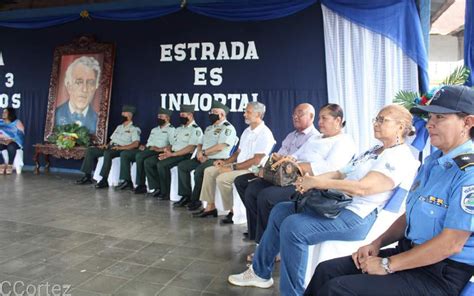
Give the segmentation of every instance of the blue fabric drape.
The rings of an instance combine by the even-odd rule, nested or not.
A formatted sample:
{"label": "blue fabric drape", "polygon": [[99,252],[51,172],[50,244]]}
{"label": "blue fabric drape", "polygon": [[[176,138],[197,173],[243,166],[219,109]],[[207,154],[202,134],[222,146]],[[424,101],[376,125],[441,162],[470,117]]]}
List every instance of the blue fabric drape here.
{"label": "blue fabric drape", "polygon": [[101,19],[105,20],[122,21],[128,21],[147,20],[161,17],[178,11],[181,9],[180,5],[174,5],[170,6],[167,6],[160,8],[149,9],[147,8],[127,10],[125,11],[122,10],[118,11],[109,11],[91,12],[90,15],[93,18]]}
{"label": "blue fabric drape", "polygon": [[187,8],[193,12],[207,16],[229,21],[259,21],[279,18],[291,15],[304,9],[319,1],[316,0],[304,0],[282,1],[274,0],[272,1],[241,1],[217,3],[197,4],[188,4]]}
{"label": "blue fabric drape", "polygon": [[50,16],[44,17],[32,18],[10,21],[0,21],[0,26],[19,29],[36,29],[49,27],[63,24],[78,20],[80,17],[79,13],[74,15]]}
{"label": "blue fabric drape", "polygon": [[398,213],[408,192],[407,190],[399,186],[393,191],[392,195],[387,203],[384,208],[384,210],[395,213]]}
{"label": "blue fabric drape", "polygon": [[[391,39],[411,58],[420,66],[421,92],[426,92],[428,88],[428,60],[420,20],[416,6],[415,0],[320,0],[325,6],[346,18],[373,31]],[[232,1],[201,3],[204,1],[197,1],[189,0],[186,8],[195,13],[230,21],[260,21],[285,17],[301,11],[319,1],[317,0],[256,0],[252,1],[236,0]],[[156,18],[176,12],[180,10],[180,4],[173,5],[159,6],[160,7],[115,10],[109,11],[96,11],[92,9],[89,13],[91,18],[120,21],[145,20]],[[15,21],[0,21],[0,26],[15,28],[28,28],[37,29],[61,24],[79,19],[79,15],[67,15],[51,17],[31,18],[25,18]],[[466,40],[472,40],[472,0],[467,2],[466,24],[470,23],[470,27],[466,27]],[[472,65],[473,55],[472,47],[469,42],[465,42],[466,51],[470,56],[466,61]]]}
{"label": "blue fabric drape", "polygon": [[474,19],[473,21],[474,13],[474,4],[472,0],[466,0],[465,24],[464,35],[464,59],[466,67],[470,69],[471,73],[467,81],[466,80],[466,85],[473,86],[473,79],[472,72],[474,69]]}
{"label": "blue fabric drape", "polygon": [[429,135],[427,130],[425,126],[426,126],[426,121],[418,116],[414,116],[413,123],[414,128],[415,126],[416,132],[415,138],[411,144],[414,147],[419,151],[422,151],[426,145]]}
{"label": "blue fabric drape", "polygon": [[427,91],[429,83],[428,70],[428,57],[426,52],[420,20],[414,0],[320,0],[325,6],[353,22],[365,27],[370,30],[389,38],[403,50],[405,54],[415,61],[420,66],[420,89],[422,93]]}

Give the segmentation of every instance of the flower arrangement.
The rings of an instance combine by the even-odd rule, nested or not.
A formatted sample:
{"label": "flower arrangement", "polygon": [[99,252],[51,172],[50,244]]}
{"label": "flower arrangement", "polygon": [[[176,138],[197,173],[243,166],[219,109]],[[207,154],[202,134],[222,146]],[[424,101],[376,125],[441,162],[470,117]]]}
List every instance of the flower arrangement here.
{"label": "flower arrangement", "polygon": [[[417,105],[429,105],[433,97],[443,86],[450,85],[460,85],[465,83],[470,73],[469,69],[463,66],[462,66],[455,69],[453,73],[448,76],[440,85],[429,90],[427,93],[420,95],[416,92],[406,91],[399,91],[395,97],[394,102],[403,106],[409,110]],[[416,131],[415,139],[412,141],[411,145],[420,151],[422,151],[426,145],[428,137],[428,132],[426,128],[427,118],[427,114],[418,114],[413,117],[413,126],[415,127]]]}
{"label": "flower arrangement", "polygon": [[465,83],[470,73],[469,69],[463,66],[460,66],[455,69],[440,85],[431,89],[426,93],[421,95],[417,92],[405,91],[400,91],[395,95],[394,103],[400,104],[409,110],[417,105],[428,105],[432,98],[435,93],[444,86],[449,85],[461,85]]}
{"label": "flower arrangement", "polygon": [[75,123],[70,124],[62,125],[54,127],[52,135],[48,137],[48,142],[56,144],[60,149],[71,149],[77,146],[89,146],[90,142],[90,137],[88,129]]}

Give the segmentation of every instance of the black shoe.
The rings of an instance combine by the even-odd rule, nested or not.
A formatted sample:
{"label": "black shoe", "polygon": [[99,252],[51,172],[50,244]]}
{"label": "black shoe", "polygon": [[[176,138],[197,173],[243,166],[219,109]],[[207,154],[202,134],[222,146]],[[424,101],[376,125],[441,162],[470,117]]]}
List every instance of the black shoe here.
{"label": "black shoe", "polygon": [[242,241],[247,242],[251,242],[255,240],[253,239],[252,239],[248,236],[246,236],[242,238]]}
{"label": "black shoe", "polygon": [[229,212],[227,216],[223,219],[221,221],[222,224],[232,224],[234,223],[232,219],[233,217],[233,212]]}
{"label": "black shoe", "polygon": [[199,209],[201,210],[192,213],[192,215],[193,217],[199,215],[205,211],[205,209],[203,208]]}
{"label": "black shoe", "polygon": [[188,196],[184,196],[178,201],[173,203],[173,207],[182,207],[186,206],[189,202],[190,198]]}
{"label": "black shoe", "polygon": [[200,201],[191,201],[187,206],[187,210],[189,211],[193,211],[197,210],[202,206],[202,202]]}
{"label": "black shoe", "polygon": [[209,211],[205,211],[203,210],[202,212],[194,214],[193,215],[194,218],[204,218],[210,216],[217,217],[218,214],[217,209],[214,209]]}
{"label": "black shoe", "polygon": [[244,232],[243,235],[245,237],[249,237],[249,233],[248,232]]}
{"label": "black shoe", "polygon": [[86,175],[84,176],[80,179],[75,181],[75,184],[80,185],[92,184],[93,183],[92,179],[90,175]]}
{"label": "black shoe", "polygon": [[159,198],[160,194],[161,196],[161,191],[158,189],[157,189],[153,192],[152,197],[155,198]]}
{"label": "black shoe", "polygon": [[147,187],[144,185],[140,185],[138,186],[134,189],[134,193],[137,194],[143,194],[147,193]]}
{"label": "black shoe", "polygon": [[157,199],[162,201],[169,200],[170,198],[168,195],[164,194],[160,194],[157,198]]}
{"label": "black shoe", "polygon": [[109,187],[108,182],[105,180],[103,179],[95,185],[96,190],[97,189],[101,189]]}
{"label": "black shoe", "polygon": [[120,183],[119,184],[116,188],[120,190],[134,189],[133,188],[133,183],[131,181],[125,180]]}

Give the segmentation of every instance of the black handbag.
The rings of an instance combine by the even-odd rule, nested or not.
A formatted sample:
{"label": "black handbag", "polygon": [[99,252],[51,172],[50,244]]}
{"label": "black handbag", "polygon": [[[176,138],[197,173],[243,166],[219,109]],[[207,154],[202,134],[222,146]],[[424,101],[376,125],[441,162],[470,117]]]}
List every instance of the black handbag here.
{"label": "black handbag", "polygon": [[303,208],[308,209],[313,212],[319,215],[324,217],[333,219],[337,218],[342,210],[352,202],[352,198],[344,193],[339,191],[330,189],[326,190],[313,189],[304,193],[296,192],[292,195],[291,199],[295,201],[295,212],[302,212]]}

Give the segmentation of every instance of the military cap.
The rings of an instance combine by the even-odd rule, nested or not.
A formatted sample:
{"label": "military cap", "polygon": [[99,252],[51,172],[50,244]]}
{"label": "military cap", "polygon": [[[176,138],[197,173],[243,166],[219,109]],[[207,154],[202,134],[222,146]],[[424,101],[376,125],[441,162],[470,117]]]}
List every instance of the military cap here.
{"label": "military cap", "polygon": [[189,104],[190,105],[182,104],[180,106],[180,110],[181,112],[185,112],[194,113],[195,107],[195,105]]}
{"label": "military cap", "polygon": [[136,112],[136,107],[131,105],[124,105],[122,108],[122,112],[129,112],[133,114],[137,113]]}
{"label": "military cap", "polygon": [[172,110],[164,109],[165,108],[160,108],[158,114],[162,114],[170,116],[172,115]]}
{"label": "military cap", "polygon": [[230,110],[229,107],[228,107],[220,102],[216,100],[213,100],[212,102],[211,109],[217,108],[220,109],[224,110],[226,114],[228,114]]}

